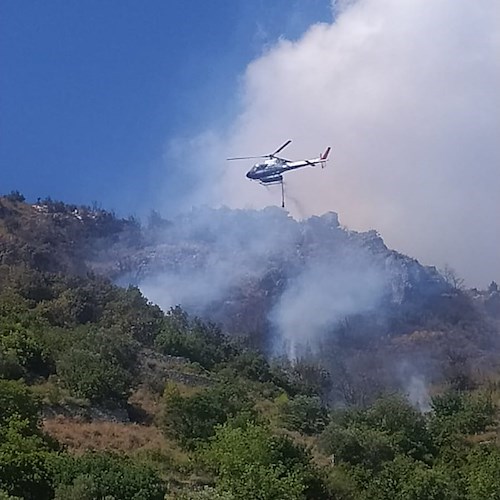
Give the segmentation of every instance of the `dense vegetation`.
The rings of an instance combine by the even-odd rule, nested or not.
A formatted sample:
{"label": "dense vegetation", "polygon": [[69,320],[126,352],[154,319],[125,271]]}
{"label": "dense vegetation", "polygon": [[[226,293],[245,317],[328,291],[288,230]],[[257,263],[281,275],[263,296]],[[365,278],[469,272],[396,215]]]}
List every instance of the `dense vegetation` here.
{"label": "dense vegetation", "polygon": [[[24,208],[22,197],[16,193],[1,199],[0,246],[0,498],[55,499],[184,499],[267,500],[332,499],[475,500],[500,498],[500,454],[498,426],[499,387],[494,378],[464,377],[464,369],[448,373],[439,386],[432,387],[428,412],[417,411],[404,396],[381,390],[368,399],[353,396],[351,401],[364,404],[331,405],[332,388],[341,376],[305,359],[293,364],[280,360],[269,361],[242,338],[228,337],[217,326],[186,314],[179,306],[165,313],[144,298],[136,287],[121,288],[79,266],[77,249],[68,253],[58,269],[52,241],[41,230],[28,246],[21,245],[19,212]],[[59,244],[72,241],[63,220]],[[125,434],[135,439],[125,446]],[[117,224],[103,215],[110,228]],[[119,436],[119,441],[111,442],[111,434]],[[92,425],[95,433],[85,437]],[[38,256],[42,244],[44,258]]]}

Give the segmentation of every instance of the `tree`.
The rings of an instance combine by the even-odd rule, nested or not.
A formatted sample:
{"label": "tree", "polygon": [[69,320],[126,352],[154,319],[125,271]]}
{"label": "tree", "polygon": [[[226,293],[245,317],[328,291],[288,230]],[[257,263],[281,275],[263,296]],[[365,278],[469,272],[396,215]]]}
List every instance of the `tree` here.
{"label": "tree", "polygon": [[468,498],[475,500],[487,499],[500,500],[500,449],[496,446],[482,446],[481,448],[477,448],[472,451],[467,458],[467,463],[465,467],[465,477],[467,478]]}
{"label": "tree", "polygon": [[33,433],[38,430],[39,422],[39,407],[37,402],[34,398],[27,386],[20,382],[3,380],[0,379],[0,430],[9,425],[9,421],[14,417],[25,422],[29,431]]}
{"label": "tree", "polygon": [[370,428],[365,424],[351,424],[345,427],[335,422],[331,422],[322,434],[319,443],[321,450],[331,456],[334,461],[345,462],[355,466],[359,465],[365,468],[372,469],[379,469],[384,462],[392,460],[397,452],[392,442],[391,438],[386,432]]}
{"label": "tree", "polygon": [[59,456],[54,462],[55,476],[54,481],[57,486],[58,498],[75,498],[78,493],[91,492],[92,496],[82,498],[111,498],[123,500],[164,500],[166,488],[165,484],[154,470],[147,466],[136,463],[127,458],[112,454],[104,453],[88,453],[79,457],[64,455]]}
{"label": "tree", "polygon": [[249,422],[245,427],[236,427],[226,424],[218,428],[216,434],[211,440],[205,457],[207,461],[214,469],[218,476],[216,484],[217,490],[229,492],[235,500],[247,500],[251,498],[263,500],[297,500],[306,498],[306,480],[305,475],[309,458],[287,439],[274,437],[267,428]]}
{"label": "tree", "polygon": [[281,424],[287,429],[299,431],[303,433],[311,435],[319,433],[324,429],[328,422],[327,410],[323,405],[319,397],[315,397],[303,395],[298,395],[291,399],[285,398],[279,401],[279,412]]}
{"label": "tree", "polygon": [[163,399],[164,410],[163,417],[163,429],[168,436],[178,439],[183,446],[191,450],[198,444],[213,435],[218,424],[223,424],[229,418],[235,417],[240,413],[251,414],[252,406],[244,391],[238,385],[227,383],[221,383],[213,387],[208,388],[191,395],[182,395],[176,386],[170,385],[166,387]]}
{"label": "tree", "polygon": [[450,266],[447,263],[442,270],[441,273],[446,282],[447,283],[456,290],[463,290],[464,286],[464,279],[458,276],[455,270]]}
{"label": "tree", "polygon": [[396,498],[402,500],[443,500],[461,498],[453,483],[441,470],[429,467],[422,463],[405,456],[399,455],[392,461],[386,463],[381,471],[369,483],[364,497],[370,500],[391,500]]}
{"label": "tree", "polygon": [[19,382],[0,380],[0,482],[2,489],[9,494],[27,499],[38,499],[43,500],[51,498],[53,493],[50,460],[51,453],[54,448],[53,443],[44,436],[39,427],[39,409],[37,403],[26,386]]}
{"label": "tree", "polygon": [[474,434],[484,431],[488,425],[492,424],[494,420],[495,410],[495,406],[492,401],[490,395],[482,393],[473,394],[454,391],[451,391],[434,397],[431,404],[433,411],[429,423],[429,428],[437,445],[443,445],[454,441],[460,435]]}
{"label": "tree", "polygon": [[129,373],[116,362],[111,359],[107,359],[98,353],[80,348],[75,348],[66,352],[56,363],[57,373],[63,382],[74,395],[78,397],[100,402],[109,399],[123,403],[126,399],[131,382]]}

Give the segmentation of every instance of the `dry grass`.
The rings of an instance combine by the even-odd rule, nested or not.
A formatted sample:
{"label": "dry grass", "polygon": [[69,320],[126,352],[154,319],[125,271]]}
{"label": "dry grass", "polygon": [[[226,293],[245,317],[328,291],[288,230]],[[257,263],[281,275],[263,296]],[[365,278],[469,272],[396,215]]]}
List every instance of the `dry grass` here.
{"label": "dry grass", "polygon": [[128,400],[128,403],[135,407],[139,408],[152,420],[159,413],[160,409],[160,398],[156,395],[151,392],[145,385],[141,385],[132,393]]}
{"label": "dry grass", "polygon": [[159,429],[154,426],[148,426],[129,423],[119,423],[102,421],[84,422],[74,418],[58,416],[58,417],[44,420],[43,424],[44,430],[62,444],[68,447],[69,451],[76,453],[82,453],[89,450],[112,451],[128,453],[146,451],[156,451],[168,454],[178,448],[171,442],[167,441]]}

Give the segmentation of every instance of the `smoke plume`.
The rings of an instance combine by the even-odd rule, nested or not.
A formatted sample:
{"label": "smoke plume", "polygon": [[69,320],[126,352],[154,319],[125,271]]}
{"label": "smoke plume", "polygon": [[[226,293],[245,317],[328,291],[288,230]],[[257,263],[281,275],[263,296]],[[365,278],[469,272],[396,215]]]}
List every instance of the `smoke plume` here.
{"label": "smoke plume", "polygon": [[314,157],[327,145],[333,146],[333,159],[325,170],[310,168],[288,174],[286,187],[289,195],[300,201],[301,214],[291,202],[289,208],[296,217],[335,210],[346,224],[357,231],[376,227],[392,247],[440,267],[449,264],[472,285],[484,286],[500,276],[500,261],[497,256],[500,243],[500,177],[499,173],[500,91],[500,4],[495,0],[472,2],[465,0],[360,0],[334,3],[334,20],[313,26],[296,42],[281,39],[248,66],[241,83],[240,111],[227,131],[213,130],[207,133],[213,145],[207,153],[214,161],[200,162],[198,149],[192,165],[201,173],[196,198],[233,207],[259,207],[279,203],[279,193],[250,182],[243,176],[251,163],[225,164],[225,156],[269,153],[290,137],[294,142],[282,154],[291,159]]}
{"label": "smoke plume", "polygon": [[[286,354],[294,360],[305,352],[314,352],[324,339],[349,317],[373,312],[382,313],[385,306],[403,304],[407,289],[418,294],[421,288],[426,294],[430,283],[435,282],[433,271],[422,267],[415,261],[387,249],[379,236],[374,231],[360,234],[341,228],[336,214],[332,213],[298,222],[277,206],[256,210],[209,209],[205,207],[176,218],[156,236],[155,255],[146,278],[141,281],[140,286],[145,295],[165,309],[179,304],[189,312],[206,318],[225,321],[231,314],[246,315],[239,325],[246,329],[255,316],[264,315],[264,321],[254,325],[266,338],[266,347],[272,346],[274,354]],[[223,311],[222,317],[217,317],[217,311]],[[233,307],[225,308],[229,302]]]}

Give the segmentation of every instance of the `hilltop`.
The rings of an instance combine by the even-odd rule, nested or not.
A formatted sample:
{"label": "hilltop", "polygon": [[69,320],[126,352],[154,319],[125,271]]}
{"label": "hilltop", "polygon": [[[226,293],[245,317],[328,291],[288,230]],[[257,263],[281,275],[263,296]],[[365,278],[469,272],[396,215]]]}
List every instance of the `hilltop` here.
{"label": "hilltop", "polygon": [[196,499],[211,498],[370,499],[404,497],[410,487],[412,498],[435,498],[428,492],[447,492],[445,498],[479,499],[499,489],[498,413],[498,286],[484,291],[466,291],[438,271],[390,249],[376,232],[358,233],[342,228],[334,213],[297,222],[280,209],[247,211],[200,209],[168,221],[153,213],[146,226],[98,208],[70,205],[48,199],[28,204],[18,192],[0,199],[0,498],[148,498]]}
{"label": "hilltop", "polygon": [[283,210],[271,207],[260,211],[200,208],[167,221],[153,211],[145,226],[133,218],[124,219],[100,208],[71,205],[47,199],[28,204],[18,192],[0,198],[0,265],[27,267],[38,272],[81,277],[95,275],[119,284],[138,287],[165,311],[179,304],[189,313],[220,324],[225,333],[246,338],[251,345],[270,355],[306,356],[330,370],[340,370],[340,378],[351,372],[364,379],[374,377],[384,387],[405,388],[408,378],[416,376],[429,380],[439,380],[456,358],[467,357],[463,372],[474,371],[479,365],[484,370],[495,365],[492,353],[498,349],[498,290],[468,292],[457,287],[456,277],[443,276],[435,268],[423,266],[416,260],[388,248],[376,231],[356,232],[342,227],[335,212],[297,222]]}

